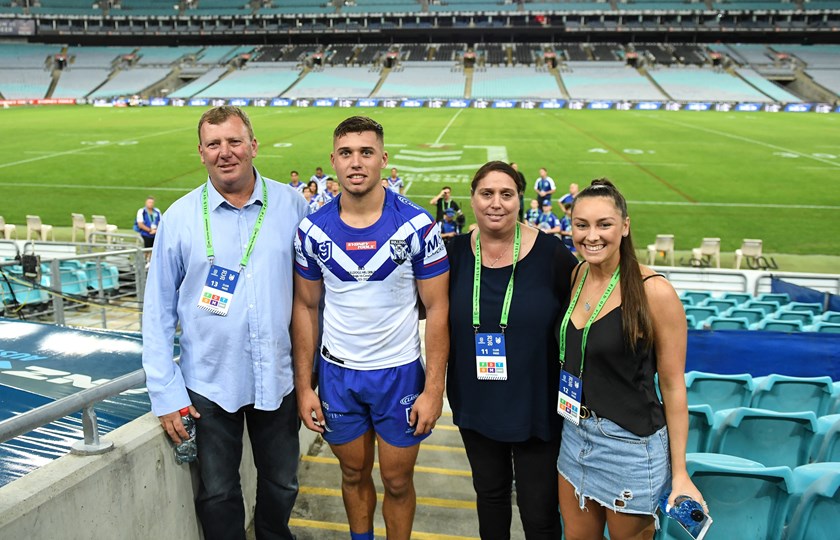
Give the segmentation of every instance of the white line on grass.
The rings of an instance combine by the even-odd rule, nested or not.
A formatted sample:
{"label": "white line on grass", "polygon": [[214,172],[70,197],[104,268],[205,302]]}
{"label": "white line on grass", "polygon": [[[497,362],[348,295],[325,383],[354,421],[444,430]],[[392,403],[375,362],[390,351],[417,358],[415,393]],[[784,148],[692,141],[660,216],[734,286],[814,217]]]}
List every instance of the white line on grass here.
{"label": "white line on grass", "polygon": [[448,130],[454,122],[458,117],[465,109],[459,109],[453,116],[447,124],[436,140],[432,145],[439,145],[442,139]]}
{"label": "white line on grass", "polygon": [[403,193],[404,195],[408,193],[409,190],[412,185],[413,181],[409,180],[407,184],[404,189]]}
{"label": "white line on grass", "polygon": [[836,168],[840,168],[840,163],[834,162],[810,155],[791,149],[742,136],[707,128],[697,126],[661,117],[652,117],[662,122],[709,133],[765,147],[798,155],[798,156],[830,165]]}
{"label": "white line on grass", "polygon": [[186,192],[191,191],[195,187],[183,188],[148,186],[120,186],[98,185],[58,184],[36,183],[10,182],[2,182],[2,186],[15,187],[54,189],[60,189],[101,190],[142,191],[146,191],[150,190],[161,191]]}
{"label": "white line on grass", "polygon": [[17,161],[13,162],[5,163],[0,164],[0,168],[4,168],[52,158],[81,153],[100,149],[118,144],[124,142],[155,137],[162,135],[184,131],[193,131],[193,127],[182,128],[143,135],[120,141],[109,142],[105,144],[100,144],[87,146],[73,150],[52,153],[45,155]]}

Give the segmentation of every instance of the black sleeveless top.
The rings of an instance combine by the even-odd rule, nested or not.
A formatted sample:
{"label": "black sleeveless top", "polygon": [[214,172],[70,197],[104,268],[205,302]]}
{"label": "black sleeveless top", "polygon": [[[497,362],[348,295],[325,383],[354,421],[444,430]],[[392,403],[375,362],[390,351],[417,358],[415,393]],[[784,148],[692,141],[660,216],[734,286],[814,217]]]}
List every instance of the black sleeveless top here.
{"label": "black sleeveless top", "polygon": [[[625,343],[622,325],[622,306],[618,306],[593,323],[588,334],[584,367],[582,403],[599,416],[609,419],[625,429],[641,437],[649,436],[665,426],[664,409],[657,395],[654,380],[657,367],[655,348],[644,352],[640,344],[635,354]],[[566,334],[566,358],[564,369],[575,376],[580,376],[582,328],[578,329],[570,319]],[[649,277],[663,277],[657,274]],[[559,323],[556,330],[559,336]]]}
{"label": "black sleeveless top", "polygon": [[[479,381],[476,376],[474,331],[472,325],[472,291],[475,257],[471,249],[470,234],[456,236],[448,246],[450,266],[450,351],[448,367],[447,392],[456,426],[478,432],[491,439],[507,442],[522,442],[534,437],[547,441],[558,437],[562,420],[556,412],[559,375],[559,359],[554,328],[564,302],[568,301],[571,273],[577,261],[557,237],[539,233],[531,251],[517,263],[513,294],[505,337],[509,372],[507,381]],[[480,315],[482,332],[500,332],[499,325],[503,301],[512,266],[497,268],[482,267],[481,275]]]}

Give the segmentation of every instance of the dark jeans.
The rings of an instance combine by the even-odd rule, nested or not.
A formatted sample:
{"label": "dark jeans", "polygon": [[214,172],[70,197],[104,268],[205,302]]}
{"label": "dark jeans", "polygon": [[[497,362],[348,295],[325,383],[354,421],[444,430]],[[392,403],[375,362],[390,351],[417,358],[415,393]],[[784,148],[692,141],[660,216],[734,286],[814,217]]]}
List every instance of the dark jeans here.
{"label": "dark jeans", "polygon": [[288,523],[298,492],[297,470],[299,459],[298,419],[295,391],[285,397],[280,407],[274,411],[257,410],[250,404],[233,413],[227,412],[213,402],[189,390],[190,399],[202,417],[196,420],[196,434],[198,450],[199,487],[195,502],[196,511],[204,532],[204,540],[245,540],[245,512],[239,472],[243,446],[243,430],[246,420],[257,473],[257,495],[254,522],[257,540],[293,539]]}
{"label": "dark jeans", "polygon": [[525,535],[528,540],[543,539],[555,540],[561,538],[561,525],[558,504],[558,476],[556,465],[560,444],[559,438],[548,442],[535,438],[522,442],[512,443],[496,441],[471,430],[461,428],[460,432],[471,467],[476,494],[480,537],[484,540],[509,540],[512,512],[511,497],[512,485],[515,476],[517,501]]}

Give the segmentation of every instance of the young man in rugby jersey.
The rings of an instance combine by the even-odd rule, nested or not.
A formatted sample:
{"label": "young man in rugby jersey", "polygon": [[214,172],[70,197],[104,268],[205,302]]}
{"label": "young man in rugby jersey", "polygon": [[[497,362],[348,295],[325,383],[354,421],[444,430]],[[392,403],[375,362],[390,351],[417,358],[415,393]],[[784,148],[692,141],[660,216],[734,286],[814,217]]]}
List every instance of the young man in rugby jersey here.
{"label": "young man in rugby jersey", "polygon": [[[300,418],[309,429],[322,433],[341,464],[343,498],[353,540],[373,539],[373,517],[377,500],[372,475],[376,442],[384,489],[383,515],[389,540],[410,538],[416,502],[412,475],[421,441],[429,435],[441,413],[445,366],[448,354],[448,260],[437,224],[427,212],[402,196],[381,186],[381,172],[388,164],[381,125],[369,118],[356,116],[343,121],[334,131],[331,161],[342,190],[335,200],[301,222],[295,243],[296,255],[295,297],[293,309],[293,351]],[[418,294],[426,309],[426,362],[420,356]],[[322,345],[318,352],[318,310],[323,285],[325,292]],[[313,358],[318,357],[318,395],[313,389]]]}

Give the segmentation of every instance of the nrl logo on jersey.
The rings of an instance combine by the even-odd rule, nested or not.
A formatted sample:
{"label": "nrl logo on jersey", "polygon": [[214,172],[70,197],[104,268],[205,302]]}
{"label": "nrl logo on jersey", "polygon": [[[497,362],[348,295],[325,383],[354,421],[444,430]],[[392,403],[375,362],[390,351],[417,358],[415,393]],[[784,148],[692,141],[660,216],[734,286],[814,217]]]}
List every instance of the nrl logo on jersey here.
{"label": "nrl logo on jersey", "polygon": [[406,240],[390,240],[390,249],[391,259],[398,265],[400,265],[409,259],[409,249]]}
{"label": "nrl logo on jersey", "polygon": [[332,246],[332,241],[325,241],[318,244],[318,256],[321,261],[325,263],[331,258]]}

